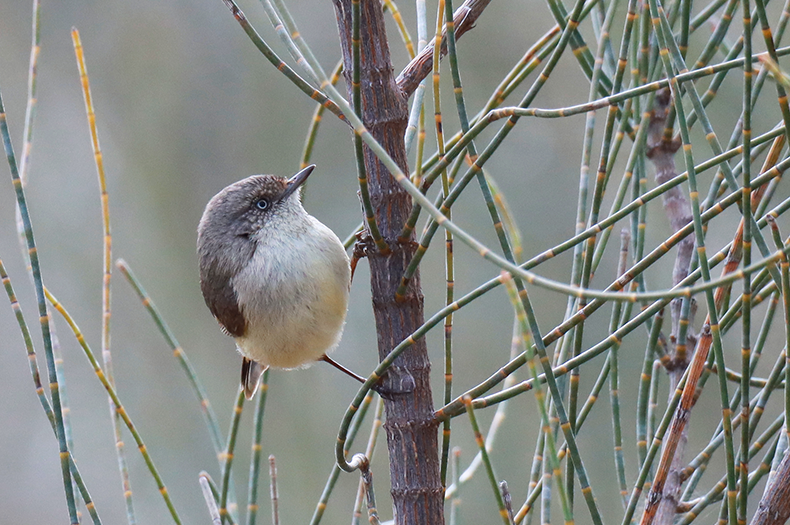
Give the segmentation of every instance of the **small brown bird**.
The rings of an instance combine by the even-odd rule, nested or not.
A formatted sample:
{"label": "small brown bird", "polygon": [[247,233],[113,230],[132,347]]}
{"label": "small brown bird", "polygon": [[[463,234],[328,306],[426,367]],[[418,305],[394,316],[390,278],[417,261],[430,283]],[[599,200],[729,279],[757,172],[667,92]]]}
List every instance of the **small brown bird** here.
{"label": "small brown bird", "polygon": [[336,363],[327,356],[339,343],[346,318],[351,272],[348,257],[340,240],[330,229],[305,211],[300,200],[300,187],[316,166],[310,165],[289,179],[269,175],[256,175],[227,186],[208,202],[198,227],[197,251],[199,258],[201,288],[205,301],[223,331],[234,338],[239,351],[243,356],[241,380],[248,400],[255,394],[261,375],[269,366],[288,369],[301,367],[322,359],[360,381],[365,379]]}

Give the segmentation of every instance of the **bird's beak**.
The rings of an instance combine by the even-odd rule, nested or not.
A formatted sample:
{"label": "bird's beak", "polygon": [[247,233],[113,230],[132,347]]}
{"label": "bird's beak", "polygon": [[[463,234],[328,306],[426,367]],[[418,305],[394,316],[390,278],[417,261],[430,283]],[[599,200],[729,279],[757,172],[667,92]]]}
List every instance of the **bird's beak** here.
{"label": "bird's beak", "polygon": [[281,196],[279,200],[284,201],[294,193],[303,184],[314,169],[316,165],[310,165],[301,170],[287,181],[287,186],[284,192]]}

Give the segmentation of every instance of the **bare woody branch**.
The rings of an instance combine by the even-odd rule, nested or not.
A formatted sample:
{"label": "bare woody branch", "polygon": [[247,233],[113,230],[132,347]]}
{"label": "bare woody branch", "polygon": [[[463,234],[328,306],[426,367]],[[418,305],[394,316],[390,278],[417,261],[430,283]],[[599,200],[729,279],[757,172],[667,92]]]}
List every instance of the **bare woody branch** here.
{"label": "bare woody branch", "polygon": [[[655,525],[670,525],[675,516],[681,481],[679,473],[684,465],[684,458],[688,431],[687,424],[688,413],[694,401],[689,396],[689,403],[683,412],[679,409],[678,414],[673,422],[672,431],[678,430],[677,435],[670,433],[665,446],[665,453],[671,447],[670,462],[664,472],[665,477],[658,479],[657,487],[663,488],[655,517]],[[656,96],[649,125],[647,144],[647,156],[654,165],[656,183],[661,184],[677,175],[674,156],[680,145],[680,140],[666,140],[664,132],[668,114],[672,101],[669,89],[662,89]],[[677,298],[671,302],[671,334],[668,348],[670,360],[668,370],[670,381],[669,395],[672,396],[689,362],[687,348],[694,348],[695,341],[689,330],[685,341],[679,341],[682,298]],[[664,208],[672,230],[676,232],[691,222],[692,216],[690,203],[680,187],[675,187],[665,193],[662,197]],[[682,281],[688,274],[695,243],[692,235],[679,242],[672,278],[673,285]],[[688,322],[693,323],[693,311]],[[710,344],[709,333],[707,343]]]}
{"label": "bare woody branch", "polygon": [[[682,479],[683,454],[687,441],[689,415],[697,399],[693,391],[703,370],[699,367],[707,357],[712,342],[710,313],[705,320],[691,363],[691,369],[671,426],[665,438],[661,460],[654,479],[641,521],[641,525],[671,525],[679,508],[678,497]],[[663,128],[670,99],[668,91],[658,93],[653,110],[648,145],[651,149],[648,155],[656,166],[656,179],[662,178],[665,170],[674,170],[673,151],[661,151],[661,144],[672,144],[666,141],[657,141],[659,131]],[[674,349],[672,357],[673,366],[668,369],[673,393],[688,362],[684,352],[681,356],[681,344],[675,340],[678,320],[673,314],[673,338],[670,342]],[[674,230],[676,222],[688,222],[686,215],[689,206],[686,198],[681,194],[672,195],[668,193],[664,200],[665,209]],[[740,220],[721,275],[726,275],[735,272],[741,261],[743,241],[744,219]],[[776,139],[764,163],[761,173],[775,165],[779,154],[784,145],[784,137]],[[720,310],[730,286],[723,286],[716,289],[714,301],[716,310]],[[767,188],[763,184],[752,193],[751,202],[753,207],[757,206]],[[680,266],[676,260],[674,279],[679,271],[687,270],[691,256],[690,252]],[[693,338],[687,336],[686,342],[690,347],[695,343]],[[679,249],[678,260],[683,255]],[[776,525],[776,521],[770,521],[771,525]]]}
{"label": "bare woody branch", "polygon": [[754,515],[751,525],[784,525],[790,516],[790,453],[786,453],[784,457],[771,480],[768,488],[765,492]]}
{"label": "bare woody branch", "polygon": [[[432,71],[434,47],[432,40],[403,70],[396,79],[397,84],[403,94],[407,98],[415,91],[419,83]],[[466,0],[455,12],[453,17],[456,39],[474,27],[476,21],[491,0]],[[442,31],[441,57],[447,55],[446,27]]]}

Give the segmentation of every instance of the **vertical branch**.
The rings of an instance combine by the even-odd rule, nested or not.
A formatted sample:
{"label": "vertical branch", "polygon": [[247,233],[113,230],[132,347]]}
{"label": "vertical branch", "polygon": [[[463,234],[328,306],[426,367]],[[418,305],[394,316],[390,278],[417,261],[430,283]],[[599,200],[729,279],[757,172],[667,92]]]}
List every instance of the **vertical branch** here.
{"label": "vertical branch", "polygon": [[[744,64],[742,108],[742,142],[743,146],[742,169],[743,192],[742,196],[743,232],[743,263],[745,268],[752,263],[751,249],[752,239],[751,206],[752,187],[751,167],[752,109],[751,105],[753,84],[751,4],[749,0],[742,0],[743,16]],[[750,273],[744,272],[743,284],[742,327],[741,347],[742,375],[741,389],[742,399],[741,416],[744,423],[741,430],[741,451],[738,459],[740,471],[739,475],[740,487],[736,516],[729,515],[729,523],[745,524],[748,502],[749,454],[750,429],[748,424],[750,411],[749,400],[749,368],[751,349],[750,331],[751,325],[752,295],[752,282]],[[777,84],[779,92],[783,117],[788,118],[787,99],[782,86]],[[773,41],[765,19],[763,30],[769,49],[773,51]]]}
{"label": "vertical branch", "polygon": [[[390,458],[391,488],[396,524],[443,524],[443,490],[439,475],[437,423],[433,416],[433,405],[429,379],[430,367],[425,340],[420,338],[408,351],[399,356],[388,373],[388,381],[393,384],[400,378],[409,383],[413,377],[414,390],[394,397],[385,401],[387,439]],[[411,279],[404,299],[396,303],[394,296],[400,279],[415,251],[413,239],[397,243],[397,237],[411,210],[411,197],[366,145],[364,149],[365,168],[368,178],[370,198],[381,235],[390,247],[389,254],[378,250],[370,254],[372,300],[376,324],[380,359],[385,358],[393,348],[423,324],[423,303],[419,275]],[[395,161],[403,172],[407,172],[404,134],[407,123],[407,107],[405,98],[395,83],[380,2],[376,0],[361,0],[360,5],[360,59],[361,115],[365,127]],[[352,36],[352,0],[333,0],[337,16],[349,98],[353,98],[352,85],[353,57]]]}
{"label": "vertical branch", "polygon": [[[379,250],[386,254],[389,248],[380,233],[375,218],[375,214],[371,205],[366,173],[362,140],[359,134],[354,134],[354,145],[357,162],[358,181],[360,189],[359,193],[363,208],[368,232]],[[353,106],[355,114],[361,116],[362,108],[360,78],[361,45],[360,40],[360,0],[352,0],[352,55],[353,65],[351,69]],[[355,266],[352,261],[352,271]]]}
{"label": "vertical branch", "polygon": [[258,482],[260,470],[261,441],[262,435],[263,420],[268,389],[268,368],[263,374],[262,380],[260,385],[253,426],[254,428],[249,478],[248,500],[247,525],[255,525],[256,520],[259,507],[257,503],[258,499]]}
{"label": "vertical branch", "polygon": [[[674,140],[668,141],[664,139],[664,130],[671,102],[671,95],[669,89],[664,89],[655,98],[650,121],[647,142],[647,156],[654,165],[656,183],[661,184],[677,175],[674,156],[680,145],[679,141]],[[670,365],[667,370],[670,381],[669,392],[672,397],[688,364],[687,348],[693,348],[694,341],[688,337],[686,328],[690,321],[688,314],[682,315],[691,306],[689,299],[675,298],[670,305],[671,316],[670,355]],[[662,500],[656,515],[656,523],[661,524],[671,523],[676,511],[677,499],[681,483],[679,473],[683,466],[688,428],[684,427],[679,438],[667,479]],[[692,221],[690,205],[680,187],[674,187],[662,195],[663,204],[673,232],[677,232]],[[683,280],[688,274],[694,246],[694,237],[688,236],[679,242],[672,278],[673,286]]]}
{"label": "vertical branch", "polygon": [[506,525],[510,525],[511,521],[506,508],[504,500],[500,491],[499,486],[485,447],[485,440],[480,431],[479,427],[472,404],[472,399],[468,396],[464,396],[463,400],[468,414],[474,435],[475,441],[479,448],[485,465],[489,480],[492,486],[497,504],[499,508],[500,516]]}
{"label": "vertical branch", "polygon": [[[419,186],[421,182],[421,176],[423,152],[425,133],[424,124],[424,106],[423,102],[425,89],[425,78],[419,84],[415,91],[406,132],[405,141],[405,145],[407,153],[409,152],[416,133],[418,137],[418,149],[417,156],[415,160],[415,168],[416,172],[414,180],[415,184]],[[416,0],[416,9],[418,40],[417,49],[421,50],[427,45],[427,29],[426,14],[427,12],[425,0]],[[414,60],[414,56],[410,52],[410,58]]]}
{"label": "vertical branch", "polygon": [[239,388],[231,419],[230,428],[226,447],[223,456],[221,487],[219,502],[219,510],[223,524],[226,520],[234,523],[235,519],[228,503],[229,488],[231,476],[231,470],[233,461],[237,435],[240,420],[243,409],[244,400],[245,398],[243,388]]}
{"label": "vertical branch", "polygon": [[[674,156],[680,145],[680,141],[666,141],[662,136],[671,101],[671,95],[668,88],[659,92],[655,99],[650,121],[647,143],[647,156],[654,165],[656,183],[661,184],[677,176]],[[672,230],[676,232],[691,222],[691,207],[680,186],[671,189],[662,195],[663,205]],[[678,379],[687,365],[688,359],[685,355],[686,342],[678,341],[680,325],[682,298],[675,298],[671,304],[672,329],[670,338],[671,346],[678,345],[672,360],[686,361],[674,363],[669,374],[672,381],[670,391],[676,387]],[[689,236],[678,243],[678,251],[673,271],[672,279],[673,287],[687,276],[694,246],[694,238]]]}
{"label": "vertical branch", "polygon": [[[432,79],[435,128],[437,143],[437,152],[441,160],[445,155],[445,145],[441,110],[439,52],[441,48],[443,14],[445,10],[445,0],[439,0],[434,41],[434,54]],[[449,403],[452,399],[453,366],[452,351],[452,338],[453,318],[452,314],[445,317],[444,330],[444,404]],[[446,292],[445,305],[451,304],[454,299],[454,277],[453,238],[451,232],[445,231],[446,254],[445,259]],[[446,480],[450,443],[451,432],[450,419],[443,421],[442,432],[442,441],[440,463],[440,476],[442,485],[446,487]],[[449,193],[450,184],[446,168],[441,172],[442,190],[441,197],[445,200]],[[451,220],[451,212],[448,208],[446,212],[447,217]],[[447,13],[452,13],[449,5]]]}
{"label": "vertical branch", "polygon": [[380,521],[378,516],[378,512],[376,506],[375,493],[373,487],[373,481],[371,472],[368,463],[360,467],[361,476],[361,480],[365,490],[365,498],[367,503],[368,513],[368,520],[371,525],[380,525]]}
{"label": "vertical branch", "polygon": [[[459,481],[460,461],[461,449],[458,447],[454,447],[452,451],[452,468],[453,484],[459,487]],[[450,510],[449,525],[456,525],[458,514],[458,508],[461,502],[460,498],[458,494],[458,489],[455,494],[450,500]]]}
{"label": "vertical branch", "polygon": [[271,455],[269,457],[270,493],[272,517],[272,525],[279,525],[279,501],[277,485],[277,473],[275,456]]}
{"label": "vertical branch", "polygon": [[[372,457],[378,440],[379,430],[382,424],[383,408],[383,399],[378,398],[375,408],[375,413],[370,432],[368,441],[364,455],[368,458]],[[361,514],[362,503],[366,496],[366,489],[364,475],[361,476],[352,518],[352,525],[358,525]],[[368,498],[368,506],[370,509],[370,501]]]}
{"label": "vertical branch", "polygon": [[[33,11],[32,42],[29,64],[28,87],[28,93],[23,135],[24,139],[23,152],[20,160],[19,171],[22,184],[26,184],[29,170],[29,162],[32,149],[33,127],[37,105],[37,69],[38,57],[40,53],[40,4],[39,0],[33,0]],[[20,237],[23,237],[23,228],[18,228],[20,231]],[[17,217],[18,226],[21,226],[21,218]]]}
{"label": "vertical branch", "polygon": [[[610,393],[613,426],[614,448],[614,457],[620,488],[621,496],[623,500],[623,508],[627,507],[628,499],[628,494],[625,470],[625,462],[622,447],[622,435],[619,394],[619,349],[620,345],[616,343],[610,348],[609,361],[611,370]],[[618,277],[625,273],[627,266],[628,249],[630,241],[630,230],[624,228],[621,232],[620,260],[618,267]],[[614,306],[610,324],[610,332],[614,332],[618,328],[621,318],[622,303],[617,302]],[[628,317],[628,312],[623,312],[626,318]]]}
{"label": "vertical branch", "polygon": [[[99,142],[96,120],[83,48],[78,30],[74,27],[71,34],[79,71],[99,184],[103,227],[103,269],[102,292],[102,323],[101,350],[105,373],[109,383],[116,389],[110,347],[111,291],[110,287],[112,262],[109,202],[102,154]],[[136,523],[132,494],[121,429],[121,423],[116,407],[108,397],[110,414],[115,438],[118,467],[120,472],[126,507],[127,519],[130,525]]]}

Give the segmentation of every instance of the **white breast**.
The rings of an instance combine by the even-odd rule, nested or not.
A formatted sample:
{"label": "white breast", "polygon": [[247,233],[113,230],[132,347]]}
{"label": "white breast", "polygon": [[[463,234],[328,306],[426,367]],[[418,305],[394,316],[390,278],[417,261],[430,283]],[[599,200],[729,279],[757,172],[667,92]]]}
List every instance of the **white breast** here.
{"label": "white breast", "polygon": [[242,354],[262,364],[280,368],[295,368],[311,363],[335,348],[340,340],[347,310],[350,275],[348,258],[337,236],[317,219],[305,214],[306,221],[298,227],[278,231],[278,235],[260,239],[254,255],[248,265],[231,280],[247,324],[245,336],[235,339]]}

